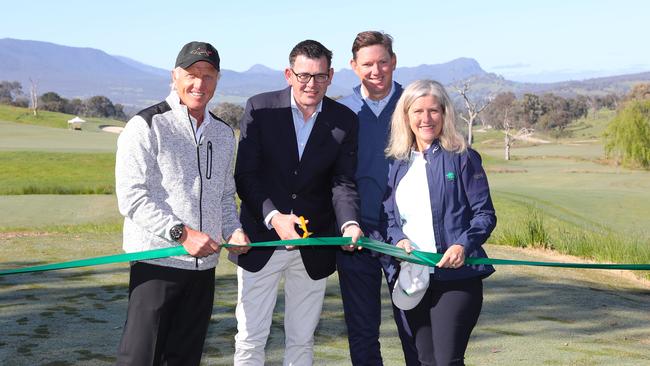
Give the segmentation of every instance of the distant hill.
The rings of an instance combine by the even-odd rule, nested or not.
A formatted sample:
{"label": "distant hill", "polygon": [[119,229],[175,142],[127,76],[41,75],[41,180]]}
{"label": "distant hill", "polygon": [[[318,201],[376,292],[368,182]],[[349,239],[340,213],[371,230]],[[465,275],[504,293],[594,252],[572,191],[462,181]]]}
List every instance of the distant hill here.
{"label": "distant hill", "polygon": [[62,46],[51,43],[10,39],[0,39],[0,79],[21,81],[24,91],[29,91],[31,77],[37,84],[37,92],[41,94],[48,91],[54,91],[68,98],[84,98],[95,95],[105,95],[115,102],[130,104],[149,104],[167,93],[168,87],[161,76],[146,72],[100,50],[89,48],[81,48]]}
{"label": "distant hill", "polygon": [[170,78],[170,70],[163,69],[151,66],[134,60],[127,57],[121,56],[116,56],[116,55],[112,57],[114,57],[128,65],[146,73],[153,74],[166,79]]}
{"label": "distant hill", "polygon": [[[469,78],[471,82],[471,91],[470,95],[474,97],[485,97],[489,95],[495,95],[501,92],[512,92],[519,97],[526,93],[540,94],[551,93],[565,97],[574,97],[577,95],[600,96],[612,93],[620,95],[625,94],[637,83],[650,83],[650,72],[605,77],[576,81],[568,81],[549,83],[525,83],[506,80],[502,76],[490,73],[486,73],[481,75],[475,75]],[[456,83],[452,83],[452,87],[450,91],[456,91],[453,87]]]}
{"label": "distant hill", "polygon": [[[17,81],[21,82],[26,93],[29,89],[29,77],[37,82],[37,92],[41,94],[52,90],[67,98],[85,98],[95,95],[105,95],[114,102],[123,104],[130,110],[143,107],[158,102],[168,94],[170,81],[170,71],[150,66],[123,56],[115,56],[96,49],[64,46],[46,42],[0,38],[0,80]],[[554,83],[522,83],[507,80],[498,75],[484,71],[475,59],[459,58],[446,63],[397,68],[394,79],[405,85],[417,79],[430,78],[451,86],[459,84],[463,80],[472,79],[472,94],[479,97],[505,91],[512,91],[519,95],[529,92],[538,93],[552,92],[565,96],[587,94],[626,93],[634,83],[650,81],[650,72],[585,80]],[[258,64],[243,73],[223,69],[217,92],[217,100],[241,103],[248,97],[259,92],[283,88],[287,85],[283,73]],[[351,69],[336,70],[331,87],[327,90],[329,96],[341,96],[349,94],[352,88],[359,81]]]}

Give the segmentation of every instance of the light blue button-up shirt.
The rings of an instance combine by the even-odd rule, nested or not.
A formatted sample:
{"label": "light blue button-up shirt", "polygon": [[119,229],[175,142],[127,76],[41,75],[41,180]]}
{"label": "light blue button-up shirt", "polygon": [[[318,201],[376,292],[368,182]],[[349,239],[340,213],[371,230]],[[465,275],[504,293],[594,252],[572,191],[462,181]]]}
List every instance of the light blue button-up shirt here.
{"label": "light blue button-up shirt", "polygon": [[[295,132],[296,134],[299,158],[301,158],[318,115],[322,109],[322,99],[318,104],[314,113],[305,121],[302,113],[299,109],[295,100],[293,92],[293,88],[291,88],[290,97],[291,95],[291,107]],[[280,212],[277,210],[272,210],[265,218],[264,222],[268,229],[272,230],[271,220],[274,215]],[[343,232],[346,227],[351,224],[358,225],[357,221],[347,221],[341,227],[341,232]]]}
{"label": "light blue button-up shirt", "polygon": [[297,140],[299,159],[300,160],[301,158],[317,117],[322,109],[322,99],[318,104],[314,113],[306,120],[304,118],[302,113],[298,107],[293,94],[293,87],[291,90],[291,107],[293,118],[293,122]]}
{"label": "light blue button-up shirt", "polygon": [[[299,161],[301,158],[318,115],[322,109],[322,99],[318,104],[314,113],[305,121],[302,113],[299,109],[295,100],[293,92],[293,88],[291,88],[290,95],[290,102],[292,114],[295,133],[296,135],[299,158]],[[265,223],[268,229],[272,229],[271,222],[272,217],[280,211],[272,210],[265,218]]]}
{"label": "light blue button-up shirt", "polygon": [[363,99],[370,108],[373,113],[378,117],[386,106],[390,100],[396,88],[393,80],[390,92],[383,98],[377,101],[370,99],[368,95],[365,93],[363,88],[361,88],[361,92]]}

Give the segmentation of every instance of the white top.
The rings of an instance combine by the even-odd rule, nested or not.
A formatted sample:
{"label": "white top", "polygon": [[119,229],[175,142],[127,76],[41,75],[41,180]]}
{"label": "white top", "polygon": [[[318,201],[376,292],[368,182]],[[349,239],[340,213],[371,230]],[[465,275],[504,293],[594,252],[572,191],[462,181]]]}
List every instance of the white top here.
{"label": "white top", "polygon": [[[411,153],[408,171],[398,184],[396,191],[396,203],[399,211],[402,224],[402,230],[411,242],[413,247],[418,250],[429,252],[437,253],[433,224],[428,183],[426,173],[426,161],[422,153],[413,150]],[[429,272],[433,272],[432,266]]]}

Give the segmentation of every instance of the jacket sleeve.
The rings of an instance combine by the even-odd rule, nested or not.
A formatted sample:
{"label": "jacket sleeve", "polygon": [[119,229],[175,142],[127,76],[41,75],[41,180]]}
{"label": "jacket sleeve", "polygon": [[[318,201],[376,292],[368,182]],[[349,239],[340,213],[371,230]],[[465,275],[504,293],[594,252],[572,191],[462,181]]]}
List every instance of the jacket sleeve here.
{"label": "jacket sleeve", "polygon": [[249,99],[246,106],[245,111],[240,124],[240,139],[237,156],[235,171],[235,178],[237,193],[242,201],[259,222],[263,222],[265,217],[276,208],[272,201],[263,184],[264,180],[259,177],[259,172],[261,171],[262,157],[260,133],[259,125],[261,121],[256,120],[256,111],[253,105],[253,100]]}
{"label": "jacket sleeve", "polygon": [[171,240],[168,229],[182,222],[174,214],[170,206],[161,197],[153,197],[151,187],[155,185],[160,185],[161,174],[158,165],[156,156],[157,145],[154,141],[154,134],[145,121],[141,117],[137,116],[131,119],[119,137],[116,158],[115,174],[116,178],[116,194],[120,213],[126,218],[131,220],[140,227],[158,236]]}
{"label": "jacket sleeve", "polygon": [[358,120],[355,114],[350,113],[351,128],[347,132],[343,139],[341,148],[335,163],[332,175],[332,202],[337,221],[338,228],[342,228],[343,224],[352,221],[359,222],[358,216],[359,210],[359,198],[356,186],[355,176],[357,165],[358,133]]}
{"label": "jacket sleeve", "polygon": [[222,236],[226,241],[236,229],[241,227],[240,220],[239,222],[235,198],[236,191],[234,179],[234,150],[235,146],[234,139],[234,133],[233,135],[233,147],[229,152],[228,157],[229,159],[228,170],[224,175],[224,188],[221,200],[222,220]]}
{"label": "jacket sleeve", "polygon": [[461,175],[463,188],[471,211],[470,225],[454,242],[464,246],[466,254],[472,253],[478,247],[482,245],[486,242],[496,225],[496,220],[495,210],[491,198],[486,174],[482,166],[480,155],[472,149],[468,149],[467,153],[463,155],[461,162]]}
{"label": "jacket sleeve", "polygon": [[401,225],[401,218],[396,216],[398,215],[395,205],[396,181],[397,171],[400,163],[396,161],[390,165],[387,187],[383,204],[383,213],[381,223],[382,227],[380,232],[385,233],[386,239],[389,244],[396,245],[401,239],[407,239],[407,237],[402,230]]}

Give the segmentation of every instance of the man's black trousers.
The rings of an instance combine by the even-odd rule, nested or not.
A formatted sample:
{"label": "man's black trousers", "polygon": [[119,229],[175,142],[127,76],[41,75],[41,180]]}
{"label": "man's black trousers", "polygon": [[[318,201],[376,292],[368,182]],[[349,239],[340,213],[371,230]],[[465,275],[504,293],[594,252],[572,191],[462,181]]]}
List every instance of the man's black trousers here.
{"label": "man's black trousers", "polygon": [[131,266],[130,275],[128,312],[121,341],[118,350],[117,365],[135,365],[139,366],[152,365],[199,365],[201,359],[204,341],[212,311],[214,294],[215,270],[194,271],[154,265],[138,262]]}

